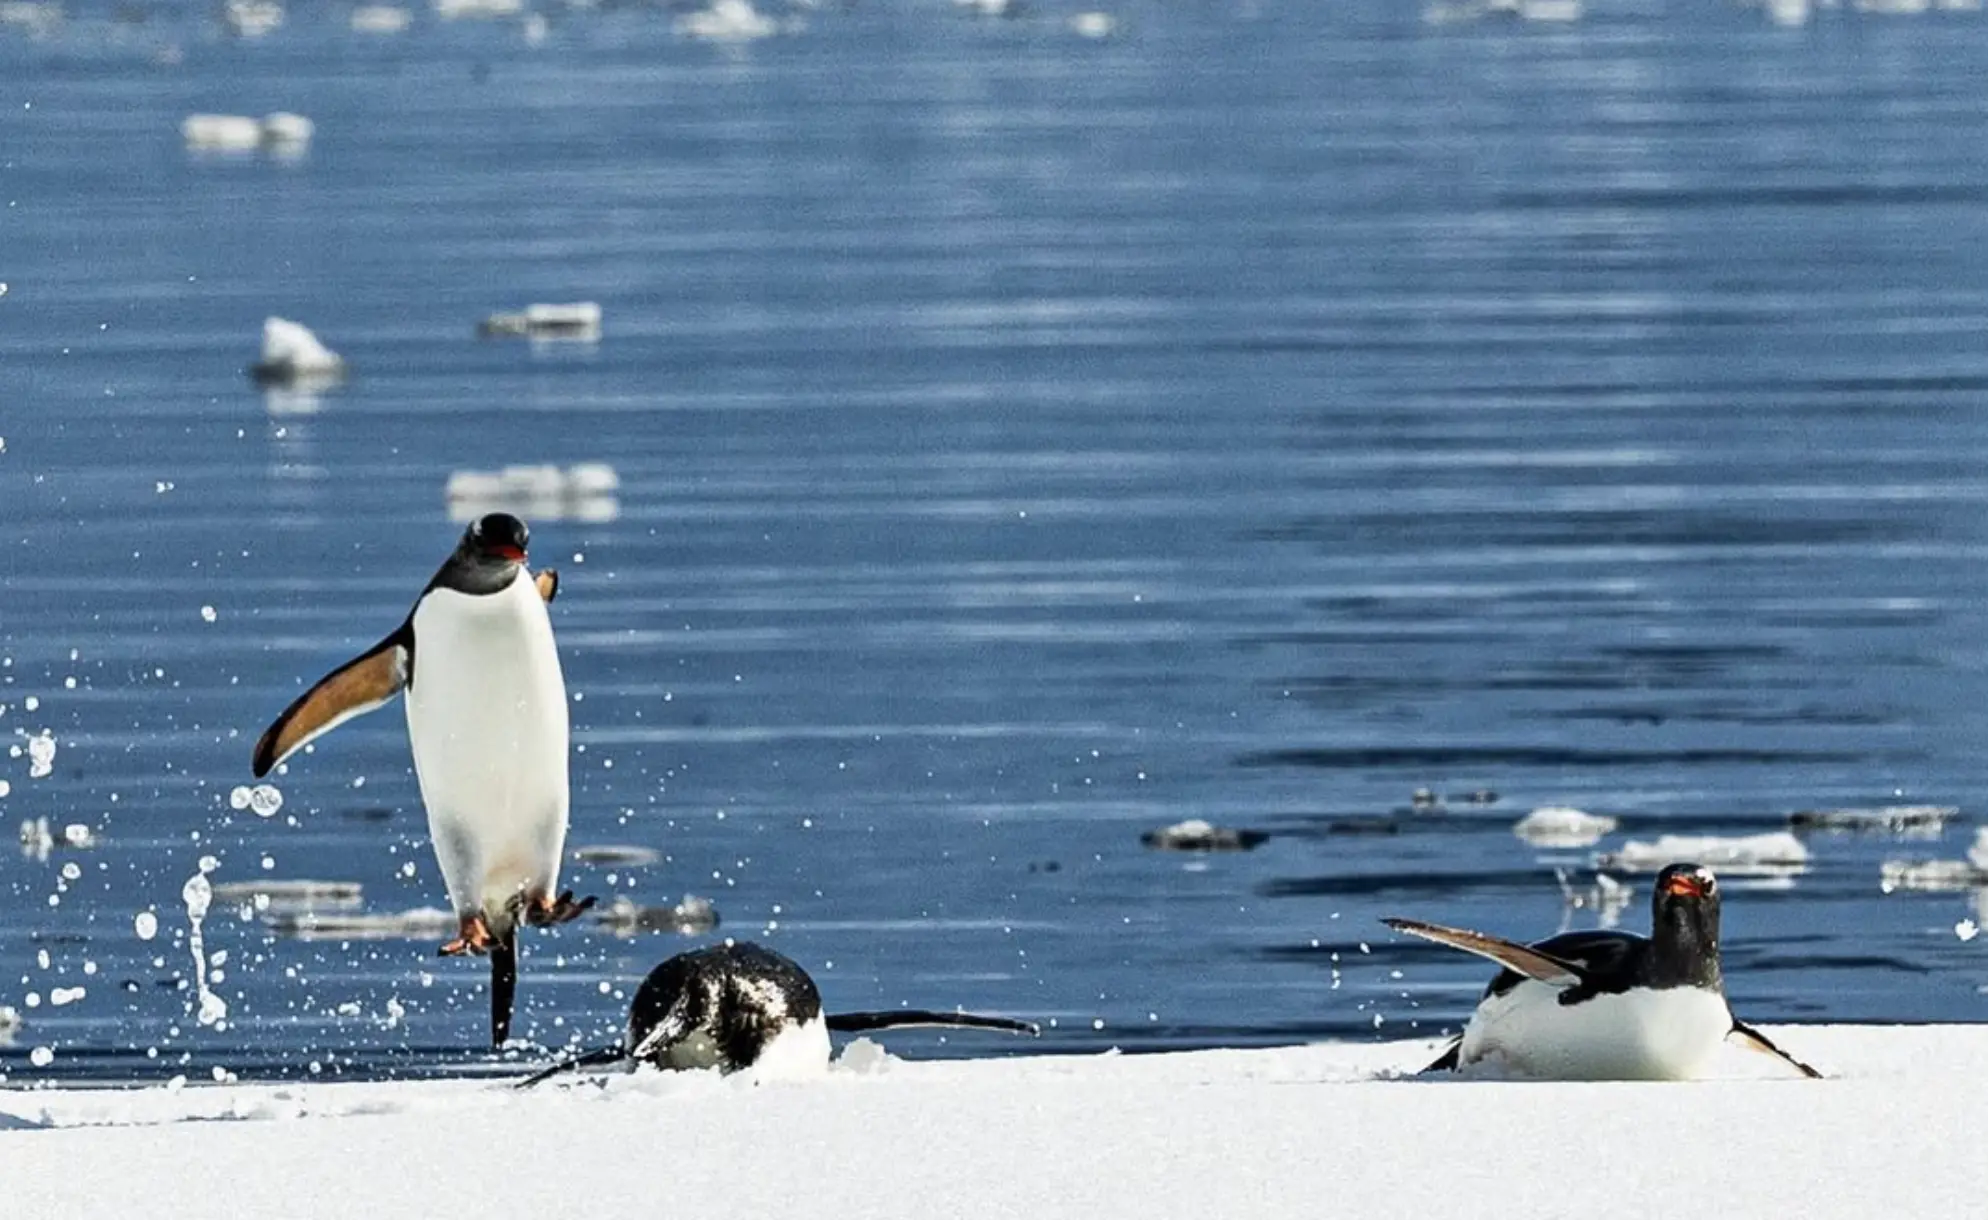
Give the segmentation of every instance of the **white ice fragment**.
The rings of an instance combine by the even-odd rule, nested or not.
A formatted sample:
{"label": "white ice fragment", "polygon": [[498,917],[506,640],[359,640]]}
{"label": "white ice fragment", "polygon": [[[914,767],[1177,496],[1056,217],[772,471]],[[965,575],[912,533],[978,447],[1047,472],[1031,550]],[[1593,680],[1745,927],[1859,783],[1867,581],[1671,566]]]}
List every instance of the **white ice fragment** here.
{"label": "white ice fragment", "polygon": [[313,121],[304,116],[288,112],[274,112],[264,116],[261,122],[261,134],[263,142],[281,150],[282,146],[294,148],[308,143],[314,135],[315,127]]}
{"label": "white ice fragment", "polygon": [[227,0],[223,13],[223,20],[237,36],[244,38],[259,38],[278,28],[283,24],[285,13],[282,5],[275,0]]}
{"label": "white ice fragment", "polygon": [[65,863],[60,870],[61,876],[67,881],[75,881],[81,878],[81,867],[73,861]]}
{"label": "white ice fragment", "polygon": [[55,1056],[52,1048],[47,1046],[36,1046],[30,1053],[29,1059],[34,1066],[44,1068],[49,1066],[53,1061]]}
{"label": "white ice fragment", "polygon": [[263,384],[327,386],[341,379],[346,371],[345,360],[329,349],[304,325],[278,317],[265,318],[261,358],[250,370],[254,378]]}
{"label": "white ice fragment", "polygon": [[86,988],[79,986],[66,988],[60,987],[52,989],[49,996],[50,1006],[59,1007],[84,999],[86,993]]}
{"label": "white ice fragment", "polygon": [[1088,11],[1075,14],[1069,20],[1069,25],[1072,31],[1082,38],[1101,39],[1111,36],[1116,30],[1116,19],[1111,14],[1099,11]]}
{"label": "white ice fragment", "polygon": [[347,1017],[355,1017],[361,1014],[361,1005],[355,1001],[346,1001],[337,1005],[335,1011],[337,1015]]}
{"label": "white ice fragment", "polygon": [[203,621],[210,624],[217,621],[218,615],[216,608],[211,605],[204,605],[200,607],[200,615]]}
{"label": "white ice fragment", "polygon": [[188,147],[208,151],[250,151],[259,147],[262,140],[261,122],[251,116],[197,113],[186,116],[181,123],[182,138]]}
{"label": "white ice fragment", "polygon": [[1592,814],[1571,806],[1543,806],[1534,809],[1515,823],[1512,830],[1515,835],[1538,847],[1555,848],[1575,848],[1589,846],[1616,828],[1617,820],[1609,816]]}
{"label": "white ice fragment", "polygon": [[1988,826],[1977,828],[1974,842],[1967,853],[1967,861],[1979,870],[1988,871]]}
{"label": "white ice fragment", "polygon": [[80,849],[94,847],[97,842],[96,834],[87,825],[80,823],[73,823],[63,826],[62,841],[67,847]]}
{"label": "white ice fragment", "polygon": [[779,32],[779,23],[755,10],[748,0],[712,0],[709,8],[679,15],[674,22],[675,32],[687,37],[726,42],[747,41],[767,37]]}
{"label": "white ice fragment", "polygon": [[30,778],[44,778],[52,774],[52,765],[58,749],[53,734],[45,731],[29,738],[27,750],[30,762]]}
{"label": "white ice fragment", "polygon": [[407,29],[412,24],[412,14],[406,9],[391,5],[367,4],[355,8],[350,15],[350,28],[356,32],[380,35],[397,34]]}
{"label": "white ice fragment", "polygon": [[147,941],[154,939],[158,930],[158,921],[155,913],[148,910],[136,914],[133,921],[134,931],[140,940]]}
{"label": "white ice fragment", "polygon": [[433,0],[433,9],[439,17],[449,20],[468,18],[489,18],[513,16],[523,12],[523,0]]}
{"label": "white ice fragment", "polygon": [[538,340],[596,343],[601,337],[602,307],[595,301],[566,303],[532,303],[521,312],[501,312],[488,315],[479,323],[478,334],[484,337],[525,337]]}
{"label": "white ice fragment", "polygon": [[1807,870],[1810,856],[1806,847],[1793,834],[1783,831],[1746,836],[1703,836],[1663,835],[1653,842],[1632,840],[1624,844],[1620,851],[1603,856],[1598,863],[1632,872],[1655,872],[1675,862],[1690,861],[1705,864],[1717,870],[1740,875],[1784,875]]}
{"label": "white ice fragment", "polygon": [[276,786],[267,783],[258,785],[250,792],[249,806],[258,816],[266,818],[272,816],[281,809],[283,802],[282,794]]}
{"label": "white ice fragment", "polygon": [[11,791],[11,786],[9,782],[0,778],[0,799],[9,795]]}
{"label": "white ice fragment", "polygon": [[1954,925],[1954,931],[1957,938],[1963,942],[1971,941],[1979,935],[1979,926],[1971,919],[1964,918]]}
{"label": "white ice fragment", "polygon": [[457,470],[448,478],[445,492],[452,521],[467,522],[494,511],[511,511],[532,520],[569,519],[593,522],[613,521],[620,513],[616,494],[621,482],[613,467],[605,463],[582,463],[566,469],[551,464],[510,466],[500,471]]}
{"label": "white ice fragment", "polygon": [[237,785],[231,791],[229,797],[229,804],[232,809],[238,811],[246,810],[249,806],[251,799],[251,789],[245,785]]}

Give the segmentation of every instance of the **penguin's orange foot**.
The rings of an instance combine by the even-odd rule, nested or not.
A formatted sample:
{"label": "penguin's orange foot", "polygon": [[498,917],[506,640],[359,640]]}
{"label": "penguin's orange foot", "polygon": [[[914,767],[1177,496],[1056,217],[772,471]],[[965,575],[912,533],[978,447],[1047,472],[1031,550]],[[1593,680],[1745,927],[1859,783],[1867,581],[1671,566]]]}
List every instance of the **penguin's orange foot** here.
{"label": "penguin's orange foot", "polygon": [[571,890],[563,892],[555,899],[548,895],[541,895],[526,904],[523,914],[525,921],[533,926],[550,926],[571,921],[595,905],[597,898],[592,896],[576,901]]}
{"label": "penguin's orange foot", "polygon": [[494,945],[494,939],[484,918],[479,914],[461,916],[459,927],[459,935],[456,939],[446,943],[439,950],[439,956],[486,955]]}

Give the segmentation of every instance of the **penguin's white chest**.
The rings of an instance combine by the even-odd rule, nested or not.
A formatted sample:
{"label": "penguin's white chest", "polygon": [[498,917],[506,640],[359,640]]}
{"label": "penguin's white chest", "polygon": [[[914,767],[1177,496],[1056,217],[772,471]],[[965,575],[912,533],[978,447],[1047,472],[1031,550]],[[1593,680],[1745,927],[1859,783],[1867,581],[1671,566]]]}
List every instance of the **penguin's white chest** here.
{"label": "penguin's white chest", "polygon": [[1567,1080],[1687,1080],[1708,1072],[1734,1022],[1722,994],[1695,987],[1632,990],[1624,993],[1598,995],[1572,1006],[1558,1003],[1563,990],[1528,979],[1505,994],[1484,999],[1465,1030],[1458,1061],[1465,1066],[1481,1060],[1499,1062],[1530,1076]]}
{"label": "penguin's white chest", "polygon": [[555,889],[568,818],[568,719],[565,689],[547,611],[528,573],[524,569],[503,592],[477,596],[437,588],[422,598],[413,615],[414,657],[406,705],[414,761],[436,851],[452,901],[460,913],[481,910],[496,918],[516,896]]}

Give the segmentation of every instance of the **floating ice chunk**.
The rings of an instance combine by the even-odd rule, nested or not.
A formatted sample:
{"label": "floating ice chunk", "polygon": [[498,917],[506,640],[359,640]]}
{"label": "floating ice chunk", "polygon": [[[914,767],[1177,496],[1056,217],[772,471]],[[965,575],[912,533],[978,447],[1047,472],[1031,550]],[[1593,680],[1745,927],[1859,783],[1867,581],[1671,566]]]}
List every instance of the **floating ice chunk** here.
{"label": "floating ice chunk", "polygon": [[29,1059],[33,1066],[43,1069],[53,1063],[55,1056],[53,1049],[47,1046],[37,1046],[30,1051]]}
{"label": "floating ice chunk", "polygon": [[142,941],[150,941],[156,937],[158,930],[158,921],[155,912],[149,910],[138,912],[134,917],[133,923],[135,935]]}
{"label": "floating ice chunk", "polygon": [[1903,805],[1868,808],[1847,808],[1796,812],[1789,815],[1789,824],[1793,829],[1815,831],[1874,832],[1914,835],[1936,835],[1960,812],[1957,806]]}
{"label": "floating ice chunk", "polygon": [[223,20],[236,35],[245,38],[259,38],[280,27],[284,21],[285,13],[282,5],[274,0],[228,0],[223,9]]}
{"label": "floating ice chunk", "polygon": [[438,16],[446,20],[467,19],[484,19],[515,16],[522,12],[524,7],[523,0],[433,0],[433,9]]}
{"label": "floating ice chunk", "polygon": [[1792,833],[1783,831],[1744,836],[1703,836],[1663,835],[1653,842],[1629,841],[1617,852],[1600,857],[1599,864],[1634,872],[1653,872],[1680,861],[1698,862],[1730,875],[1786,875],[1807,870],[1810,852]]}
{"label": "floating ice chunk", "polygon": [[1117,19],[1111,14],[1099,11],[1088,11],[1075,14],[1069,20],[1069,28],[1080,37],[1092,39],[1103,39],[1109,37],[1117,31]]}
{"label": "floating ice chunk", "polygon": [[412,15],[407,9],[391,5],[366,4],[355,8],[350,15],[350,28],[356,32],[380,35],[396,34],[405,31],[412,24]]}
{"label": "floating ice chunk", "polygon": [[779,22],[758,12],[748,0],[712,0],[709,8],[677,16],[673,27],[680,35],[712,41],[734,42],[755,40],[777,34],[780,29]]}
{"label": "floating ice chunk", "polygon": [[316,911],[271,911],[262,920],[273,932],[306,940],[323,939],[406,939],[417,940],[452,937],[458,929],[458,919],[451,912],[434,908],[418,908],[400,912],[376,914],[345,913]]}
{"label": "floating ice chunk", "polygon": [[1609,816],[1592,814],[1570,806],[1542,806],[1533,810],[1513,825],[1513,834],[1536,846],[1554,848],[1576,848],[1590,846],[1617,828],[1617,820]]}
{"label": "floating ice chunk", "polygon": [[1160,850],[1199,852],[1251,850],[1269,838],[1267,832],[1219,827],[1199,818],[1185,820],[1176,824],[1142,834],[1141,840],[1146,846]]}
{"label": "floating ice chunk", "polygon": [[1975,839],[1967,854],[1967,861],[1976,868],[1988,872],[1988,827],[1980,827],[1976,829]]}
{"label": "floating ice chunk", "polygon": [[1974,920],[1963,918],[1954,925],[1955,936],[1964,943],[1972,941],[1979,935],[1980,929]]}
{"label": "floating ice chunk", "polygon": [[343,378],[346,368],[344,359],[324,346],[306,326],[273,315],[265,320],[261,358],[249,371],[258,383],[330,385]]}
{"label": "floating ice chunk", "polygon": [[304,116],[288,112],[273,112],[263,117],[260,125],[262,143],[280,151],[286,149],[296,149],[309,143],[314,136],[315,128],[314,123]]}
{"label": "floating ice chunk", "polygon": [[359,907],[362,900],[362,883],[354,881],[266,878],[255,880],[228,882],[213,886],[213,897],[226,902],[250,902],[260,911],[303,911]]}
{"label": "floating ice chunk", "polygon": [[10,782],[0,778],[0,798],[6,798],[11,792],[11,786]]}
{"label": "floating ice chunk", "polygon": [[656,850],[644,847],[627,845],[585,845],[573,849],[571,854],[574,861],[600,866],[642,866],[654,863],[661,857]]}
{"label": "floating ice chunk", "polygon": [[84,823],[71,823],[64,826],[61,838],[62,845],[76,849],[85,849],[97,846],[99,841],[93,830]]}
{"label": "floating ice chunk", "polygon": [[30,778],[44,778],[52,774],[52,766],[57,750],[57,745],[51,733],[45,731],[30,737],[28,741],[27,751],[30,762]]}
{"label": "floating ice chunk", "polygon": [[618,516],[618,502],[615,493],[621,483],[613,467],[603,463],[583,463],[564,470],[556,465],[518,465],[495,472],[464,470],[452,473],[445,487],[451,520],[465,523],[493,511],[509,510],[530,520],[556,520],[609,521]]}
{"label": "floating ice chunk", "polygon": [[281,809],[283,802],[282,792],[275,785],[265,783],[256,785],[249,793],[249,807],[258,817],[269,818]]}
{"label": "floating ice chunk", "polygon": [[523,312],[490,314],[479,323],[478,334],[484,337],[527,337],[537,340],[597,342],[601,335],[602,309],[596,301],[561,304],[530,304]]}
{"label": "floating ice chunk", "polygon": [[229,802],[231,809],[242,812],[248,808],[251,798],[251,789],[246,785],[238,785],[230,791]]}
{"label": "floating ice chunk", "polygon": [[22,855],[38,861],[45,861],[56,843],[46,816],[21,821],[19,828],[19,839]]}
{"label": "floating ice chunk", "polygon": [[672,906],[647,906],[636,903],[625,896],[619,896],[606,908],[598,911],[593,918],[596,925],[618,936],[627,937],[643,932],[663,931],[684,934],[695,934],[709,931],[720,925],[719,915],[710,900],[687,894],[680,902]]}
{"label": "floating ice chunk", "polygon": [[1988,874],[1967,861],[1946,859],[1916,860],[1893,859],[1882,862],[1880,868],[1880,888],[1885,894],[1900,891],[1942,892],[1966,890],[1988,885]]}
{"label": "floating ice chunk", "polygon": [[955,7],[964,10],[970,15],[980,17],[1010,17],[1018,15],[1022,6],[1015,0],[955,0]]}
{"label": "floating ice chunk", "polygon": [[87,994],[86,988],[81,986],[73,987],[56,987],[50,990],[49,1003],[54,1007],[61,1007],[82,1000]]}

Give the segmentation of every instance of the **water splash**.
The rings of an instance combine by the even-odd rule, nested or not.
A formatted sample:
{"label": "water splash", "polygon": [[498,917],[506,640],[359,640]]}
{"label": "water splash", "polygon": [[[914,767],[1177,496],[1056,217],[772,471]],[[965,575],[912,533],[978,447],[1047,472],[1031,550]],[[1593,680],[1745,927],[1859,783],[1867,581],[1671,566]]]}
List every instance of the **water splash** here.
{"label": "water splash", "polygon": [[228,1011],[226,1002],[209,988],[203,932],[203,924],[214,896],[206,875],[219,866],[212,856],[201,858],[198,872],[185,883],[182,892],[189,920],[189,949],[193,957],[198,1001],[197,1019],[200,1025],[224,1030]]}

